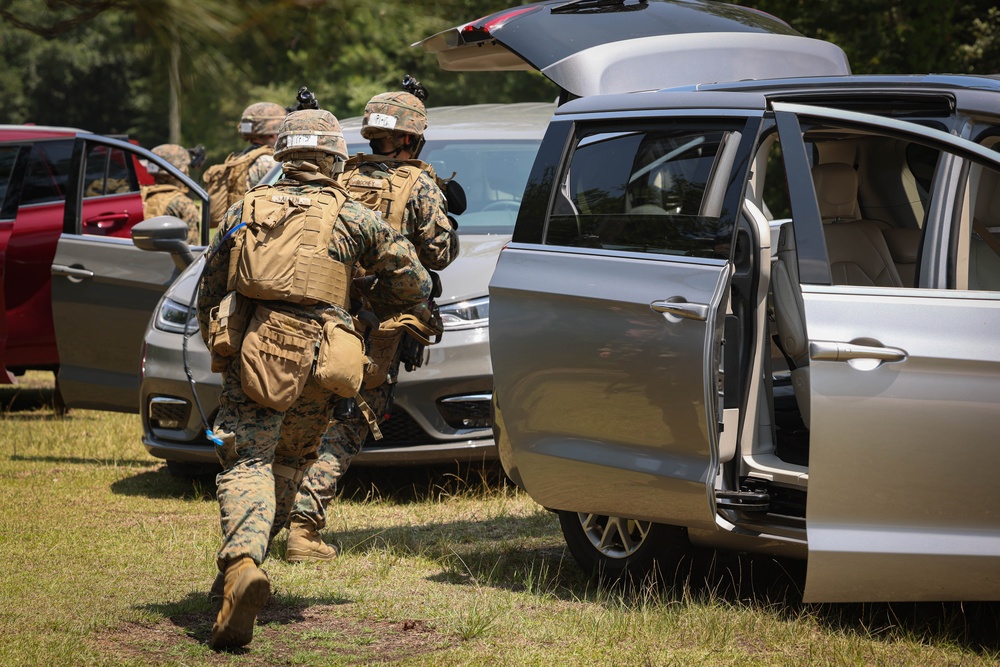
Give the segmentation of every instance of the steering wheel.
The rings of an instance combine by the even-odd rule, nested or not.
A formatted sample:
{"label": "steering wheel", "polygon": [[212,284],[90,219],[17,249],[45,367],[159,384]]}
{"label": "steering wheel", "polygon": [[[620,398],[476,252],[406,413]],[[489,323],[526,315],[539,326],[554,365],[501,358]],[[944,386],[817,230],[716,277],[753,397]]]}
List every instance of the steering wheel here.
{"label": "steering wheel", "polygon": [[517,200],[498,200],[488,204],[481,209],[481,211],[504,210],[516,212],[519,210],[520,202]]}

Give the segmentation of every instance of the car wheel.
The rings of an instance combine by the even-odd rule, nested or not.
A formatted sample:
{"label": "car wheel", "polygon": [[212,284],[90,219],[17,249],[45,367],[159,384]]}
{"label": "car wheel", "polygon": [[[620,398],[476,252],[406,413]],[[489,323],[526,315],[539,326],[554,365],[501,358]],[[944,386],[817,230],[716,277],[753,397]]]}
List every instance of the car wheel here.
{"label": "car wheel", "polygon": [[683,539],[683,529],[676,528],[647,521],[593,514],[564,511],[558,511],[560,524],[569,549],[577,563],[590,575],[608,582],[629,581],[633,582],[640,581],[654,572],[658,560],[666,551],[665,547],[672,541]]}

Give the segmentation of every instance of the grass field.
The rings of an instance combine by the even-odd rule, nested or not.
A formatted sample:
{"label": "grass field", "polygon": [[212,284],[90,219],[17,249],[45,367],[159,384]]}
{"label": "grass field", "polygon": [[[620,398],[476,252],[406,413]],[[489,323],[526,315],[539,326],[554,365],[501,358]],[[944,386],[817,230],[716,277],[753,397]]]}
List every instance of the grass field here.
{"label": "grass field", "polygon": [[672,577],[630,590],[605,590],[584,579],[564,549],[556,518],[509,485],[497,469],[351,469],[324,537],[340,545],[342,556],[327,565],[289,565],[281,560],[285,536],[279,536],[266,567],[274,593],[260,616],[253,643],[247,649],[217,653],[208,646],[215,610],[208,599],[219,535],[213,479],[176,479],[141,447],[138,416],[75,410],[60,419],[51,408],[51,375],[30,374],[21,386],[0,388],[0,665],[921,665],[1000,665],[1000,604],[805,605],[800,601],[805,565],[765,557],[686,550],[671,565]]}

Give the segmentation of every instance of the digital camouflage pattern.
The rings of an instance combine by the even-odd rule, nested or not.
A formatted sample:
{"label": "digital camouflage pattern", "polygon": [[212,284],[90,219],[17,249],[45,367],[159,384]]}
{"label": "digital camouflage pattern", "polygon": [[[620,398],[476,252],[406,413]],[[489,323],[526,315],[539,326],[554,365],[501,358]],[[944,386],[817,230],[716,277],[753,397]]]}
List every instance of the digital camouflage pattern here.
{"label": "digital camouflage pattern", "polygon": [[[338,481],[362,447],[369,431],[368,423],[359,416],[355,421],[332,423],[323,436],[317,459],[306,475],[292,513],[296,519],[311,522],[318,530],[326,526],[326,508],[335,496]],[[434,180],[427,172],[423,172],[411,192],[403,220],[403,233],[414,245],[420,262],[429,269],[440,270],[446,267],[457,257],[459,250],[459,235],[447,216],[447,204],[443,193]],[[381,422],[386,414],[393,385],[398,374],[400,352],[398,349],[389,371],[389,381],[379,386],[361,393]],[[374,164],[363,164],[360,168],[361,174],[372,176],[379,168]],[[379,156],[370,162],[391,164],[392,158]]]}
{"label": "digital camouflage pattern", "polygon": [[[264,177],[274,166],[277,163],[273,156],[272,152],[265,152],[260,155],[250,164],[245,181],[245,189],[243,195],[261,182]],[[254,149],[261,148],[259,145],[251,145],[247,152]]]}
{"label": "digital camouflage pattern", "polygon": [[321,152],[336,156],[344,160],[348,159],[347,146],[339,122],[329,111],[317,109],[306,109],[292,112],[285,118],[277,137],[274,149],[274,159],[283,160],[298,152],[309,153]]}
{"label": "digital camouflage pattern", "polygon": [[187,188],[182,186],[160,183],[150,186],[142,186],[141,191],[145,219],[165,215],[173,216],[184,221],[188,227],[187,244],[192,245],[201,245],[201,213],[198,207],[187,195]]}
{"label": "digital camouflage pattern", "polygon": [[[284,413],[257,405],[246,396],[240,382],[240,362],[238,356],[229,363],[223,375],[223,389],[214,431],[224,444],[216,449],[224,469],[217,478],[223,540],[217,558],[221,570],[230,559],[247,555],[260,565],[265,556],[277,516],[279,530],[290,510],[303,472],[315,458],[320,436],[328,426],[334,396],[310,378],[301,397]],[[357,202],[348,201],[339,213],[329,248],[331,258],[349,265],[358,265],[379,278],[373,289],[381,303],[394,310],[406,309],[426,299],[431,288],[429,275],[419,263],[412,245]],[[231,206],[208,250],[206,265],[200,285],[197,314],[203,337],[207,339],[210,311],[226,295],[229,261],[234,239],[226,234],[241,222],[243,201]],[[304,305],[270,301],[263,305],[295,317],[321,322],[338,320],[350,325],[351,316],[339,307],[325,304]],[[291,195],[308,196],[320,187],[304,181],[316,172],[301,172],[285,162],[286,177],[275,186]]]}
{"label": "digital camouflage pattern", "polygon": [[277,134],[287,112],[285,108],[279,104],[268,102],[260,102],[249,105],[243,112],[237,129],[243,138],[248,139]]}
{"label": "digital camouflage pattern", "polygon": [[151,152],[159,156],[184,173],[188,175],[191,162],[190,154],[186,148],[176,144],[162,144],[153,148]]}
{"label": "digital camouflage pattern", "polygon": [[361,135],[367,139],[372,139],[387,132],[394,132],[422,136],[428,125],[426,110],[424,104],[413,94],[401,91],[394,91],[380,94],[373,97],[366,106],[362,122]]}

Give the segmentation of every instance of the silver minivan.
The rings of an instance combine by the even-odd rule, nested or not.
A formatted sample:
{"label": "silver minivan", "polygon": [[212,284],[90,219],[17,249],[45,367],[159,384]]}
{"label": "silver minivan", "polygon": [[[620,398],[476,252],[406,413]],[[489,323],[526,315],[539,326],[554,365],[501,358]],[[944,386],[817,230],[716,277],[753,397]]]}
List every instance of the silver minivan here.
{"label": "silver minivan", "polygon": [[[1000,600],[1000,444],[1000,345],[1000,81],[984,76],[860,76],[817,71],[788,74],[785,63],[743,52],[743,81],[727,84],[728,64],[715,76],[697,48],[672,54],[671,70],[701,77],[657,92],[603,94],[600,75],[586,85],[571,77],[536,158],[513,234],[490,283],[495,435],[506,473],[541,505],[558,512],[569,549],[585,569],[611,577],[640,576],[653,567],[670,541],[807,558],[805,601]],[[475,39],[488,40],[503,69],[529,51],[520,39],[541,32],[568,43],[594,27],[597,5],[619,30],[700,5],[652,1],[639,3],[541,3],[458,26],[461,36],[426,41],[456,64]],[[615,55],[632,58],[627,38],[604,49],[599,70],[575,69],[578,76],[616,70]],[[538,61],[538,69],[572,70],[575,53],[561,53],[557,66]],[[632,81],[636,92],[662,84],[662,75],[650,66],[650,83]]]}

